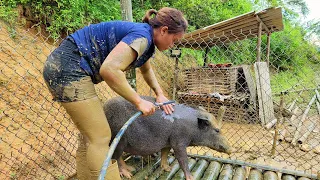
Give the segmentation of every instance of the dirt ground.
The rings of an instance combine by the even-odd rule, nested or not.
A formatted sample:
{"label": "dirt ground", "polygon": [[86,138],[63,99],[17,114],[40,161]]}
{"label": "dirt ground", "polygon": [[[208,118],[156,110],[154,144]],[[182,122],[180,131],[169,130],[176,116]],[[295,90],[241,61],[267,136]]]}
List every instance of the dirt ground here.
{"label": "dirt ground", "polygon": [[[61,106],[51,100],[51,96],[45,86],[41,73],[45,59],[58,43],[45,43],[49,40],[34,30],[27,30],[19,29],[13,34],[4,23],[0,21],[0,179],[63,179],[75,174],[75,152],[77,145],[77,136],[78,132]],[[256,124],[240,124],[225,122],[223,126],[223,131],[230,142],[237,151],[230,156],[214,152],[214,156],[241,160],[293,170],[301,170],[314,173],[320,172],[320,155],[315,153],[311,150],[307,152],[302,151],[299,147],[293,147],[285,141],[277,143],[275,156],[271,157],[270,154],[272,147],[274,133],[268,131]],[[172,76],[165,73],[173,71],[173,62],[163,66],[161,60],[165,60],[165,56],[155,58],[161,63],[154,64],[161,85],[170,92],[168,88],[172,82]],[[96,88],[103,102],[110,97],[117,95],[107,87],[105,83],[100,83]],[[138,90],[140,94],[148,95],[152,94],[143,81],[139,71],[137,75]],[[319,145],[320,139],[319,128],[311,134],[307,142],[313,147]],[[203,154],[210,150],[199,147],[191,147],[187,149],[190,153]],[[317,115],[316,120],[319,126],[320,119]],[[288,129],[292,128],[288,125],[284,125]]]}

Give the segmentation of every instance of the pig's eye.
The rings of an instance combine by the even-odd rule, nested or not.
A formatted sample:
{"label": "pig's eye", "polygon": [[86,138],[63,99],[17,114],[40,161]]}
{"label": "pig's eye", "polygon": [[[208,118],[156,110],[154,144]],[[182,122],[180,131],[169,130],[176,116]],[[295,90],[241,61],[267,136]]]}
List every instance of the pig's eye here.
{"label": "pig's eye", "polygon": [[198,125],[200,129],[203,129],[209,126],[210,125],[210,121],[209,123],[208,119],[198,118]]}

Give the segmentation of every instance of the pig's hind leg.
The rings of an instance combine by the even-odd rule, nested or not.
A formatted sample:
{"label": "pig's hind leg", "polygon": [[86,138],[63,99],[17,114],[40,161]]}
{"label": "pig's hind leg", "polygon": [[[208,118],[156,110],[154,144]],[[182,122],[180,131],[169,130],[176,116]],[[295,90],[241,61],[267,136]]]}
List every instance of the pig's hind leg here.
{"label": "pig's hind leg", "polygon": [[126,139],[123,137],[120,141],[115,150],[114,155],[113,153],[113,158],[117,160],[120,174],[123,178],[123,176],[129,179],[131,179],[132,175],[131,171],[134,170],[136,170],[132,167],[127,165],[123,159],[122,156],[122,154],[124,151],[125,146],[127,143]]}
{"label": "pig's hind leg", "polygon": [[186,149],[187,146],[183,146],[179,145],[175,147],[174,146],[172,147],[174,151],[176,157],[179,163],[181,169],[183,170],[186,180],[193,180],[193,178],[190,172],[188,165],[188,159]]}
{"label": "pig's hind leg", "polygon": [[132,166],[128,165],[127,165],[123,159],[122,155],[121,157],[120,155],[120,160],[119,161],[121,165],[122,166],[130,172],[137,170]]}
{"label": "pig's hind leg", "polygon": [[161,149],[161,169],[165,171],[170,172],[171,170],[171,166],[170,168],[169,164],[167,160],[168,160],[168,155],[171,148],[172,147],[168,147]]}

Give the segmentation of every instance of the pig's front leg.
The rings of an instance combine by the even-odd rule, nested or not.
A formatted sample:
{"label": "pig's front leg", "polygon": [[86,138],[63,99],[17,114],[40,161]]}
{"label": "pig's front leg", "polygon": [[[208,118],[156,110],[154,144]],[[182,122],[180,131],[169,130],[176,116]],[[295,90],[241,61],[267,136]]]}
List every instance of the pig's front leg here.
{"label": "pig's front leg", "polygon": [[193,178],[190,172],[188,165],[188,159],[186,149],[187,146],[180,146],[176,147],[173,147],[173,149],[175,153],[176,158],[177,158],[181,169],[183,170],[186,180],[193,180]]}
{"label": "pig's front leg", "polygon": [[161,149],[161,169],[167,171],[167,172],[171,171],[171,166],[170,168],[169,164],[167,160],[168,160],[168,155],[171,148],[170,147],[166,147],[166,148]]}

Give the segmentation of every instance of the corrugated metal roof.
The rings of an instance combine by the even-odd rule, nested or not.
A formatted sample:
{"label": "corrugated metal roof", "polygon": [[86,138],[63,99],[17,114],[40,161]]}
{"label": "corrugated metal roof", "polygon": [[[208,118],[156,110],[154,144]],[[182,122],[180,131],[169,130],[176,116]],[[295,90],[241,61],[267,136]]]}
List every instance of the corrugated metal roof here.
{"label": "corrugated metal roof", "polygon": [[270,33],[283,30],[282,10],[278,7],[279,8],[269,8],[264,10],[257,13],[255,11],[238,16],[215,24],[205,27],[189,33],[185,34],[181,41],[176,44],[179,47],[185,47],[199,49],[199,48],[208,47],[216,45],[223,44],[248,38],[255,37],[258,35],[258,31],[259,23],[262,22],[262,34]]}

